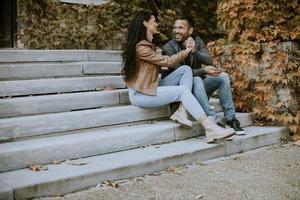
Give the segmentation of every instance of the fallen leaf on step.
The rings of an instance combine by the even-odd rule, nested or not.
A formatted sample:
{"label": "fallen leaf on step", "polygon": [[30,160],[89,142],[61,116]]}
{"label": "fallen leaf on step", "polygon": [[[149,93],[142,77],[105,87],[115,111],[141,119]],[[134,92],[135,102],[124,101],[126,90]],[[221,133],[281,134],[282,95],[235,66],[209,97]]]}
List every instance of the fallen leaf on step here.
{"label": "fallen leaf on step", "polygon": [[29,169],[35,171],[41,171],[48,170],[48,167],[43,165],[44,164],[39,163],[36,163],[32,164],[28,164]]}
{"label": "fallen leaf on step", "polygon": [[289,143],[288,139],[284,138],[280,138],[280,143],[283,144],[288,144]]}
{"label": "fallen leaf on step", "polygon": [[169,172],[173,172],[173,174],[176,170],[176,168],[174,167],[169,167],[164,171]]}
{"label": "fallen leaf on step", "polygon": [[55,193],[51,196],[54,197],[62,197],[65,196],[61,193]]}
{"label": "fallen leaf on step", "polygon": [[59,160],[52,160],[52,164],[56,165],[61,164],[61,161]]}
{"label": "fallen leaf on step", "polygon": [[204,198],[203,197],[203,195],[197,195],[196,198],[196,200]]}
{"label": "fallen leaf on step", "polygon": [[88,162],[84,162],[82,159],[72,160],[67,159],[66,162],[67,164],[80,166],[81,165],[86,165],[87,163]]}
{"label": "fallen leaf on step", "polygon": [[240,160],[242,159],[238,156],[237,156],[232,159],[234,160]]}
{"label": "fallen leaf on step", "polygon": [[104,87],[103,91],[109,91],[114,90],[114,88],[109,86],[108,87]]}
{"label": "fallen leaf on step", "polygon": [[160,173],[154,172],[156,173],[148,174],[151,176],[160,176]]}
{"label": "fallen leaf on step", "polygon": [[107,180],[102,183],[106,185],[106,186],[110,186],[115,188],[119,187],[119,184],[111,180]]}

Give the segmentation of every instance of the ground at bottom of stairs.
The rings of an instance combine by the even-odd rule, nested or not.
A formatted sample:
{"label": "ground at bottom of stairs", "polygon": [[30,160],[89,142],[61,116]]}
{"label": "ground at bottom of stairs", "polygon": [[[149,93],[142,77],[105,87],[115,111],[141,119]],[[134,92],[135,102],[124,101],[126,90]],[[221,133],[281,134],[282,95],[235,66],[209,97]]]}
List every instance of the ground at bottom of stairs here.
{"label": "ground at bottom of stairs", "polygon": [[95,187],[85,190],[63,196],[39,198],[35,200],[195,200],[199,199],[208,200],[276,200],[300,200],[300,141],[282,145],[280,144],[273,145],[247,152],[204,162],[198,161],[190,165],[171,167],[162,172],[156,173],[142,177],[137,177],[130,179],[114,181],[107,181]]}

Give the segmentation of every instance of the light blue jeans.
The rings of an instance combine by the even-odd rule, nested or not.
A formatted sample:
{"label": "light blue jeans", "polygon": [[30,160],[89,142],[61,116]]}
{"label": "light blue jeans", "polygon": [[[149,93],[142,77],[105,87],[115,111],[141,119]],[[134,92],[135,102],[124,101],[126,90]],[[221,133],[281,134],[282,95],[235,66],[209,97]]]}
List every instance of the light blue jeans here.
{"label": "light blue jeans", "polygon": [[210,107],[209,101],[209,97],[217,90],[218,90],[220,102],[224,110],[224,116],[227,120],[231,120],[235,115],[235,110],[233,102],[231,89],[230,82],[228,75],[228,74],[223,72],[218,76],[207,76],[204,80],[200,77],[194,77],[193,86],[193,93],[196,98],[208,116],[210,116],[216,118],[216,114],[215,110]]}
{"label": "light blue jeans", "polygon": [[181,66],[166,77],[159,81],[159,86],[157,89],[157,96],[147,95],[142,93],[133,89],[134,88],[129,88],[129,99],[131,104],[142,107],[147,108],[156,107],[166,105],[173,102],[181,102],[188,112],[192,115],[195,120],[199,120],[201,115],[206,114],[196,99],[191,92],[192,88],[193,80],[191,68],[187,66]]}

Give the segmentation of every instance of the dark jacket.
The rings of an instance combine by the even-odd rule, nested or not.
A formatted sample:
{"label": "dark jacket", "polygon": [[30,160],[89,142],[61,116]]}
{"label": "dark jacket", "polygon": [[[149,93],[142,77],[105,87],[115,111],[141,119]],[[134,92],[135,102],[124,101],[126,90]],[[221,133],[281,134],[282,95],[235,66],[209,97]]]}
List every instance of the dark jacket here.
{"label": "dark jacket", "polygon": [[170,68],[179,63],[183,60],[188,56],[188,51],[183,50],[174,55],[170,56],[163,55],[154,51],[153,44],[145,40],[141,40],[136,46],[136,69],[135,73],[131,79],[126,82],[127,86],[147,95],[156,95],[158,84],[158,79],[159,71],[160,67],[166,67]]}
{"label": "dark jacket", "polygon": [[[187,65],[191,67],[193,71],[193,76],[199,76],[203,78],[205,78],[205,72],[203,67],[202,69],[202,64],[208,65],[212,65],[212,59],[210,54],[204,43],[198,36],[194,37],[196,44],[197,49],[194,53],[190,53],[188,57],[183,61],[182,62],[171,69],[164,71],[162,71],[162,78],[166,77],[169,74],[177,68],[183,65]],[[163,54],[166,55],[170,56],[175,54],[181,51],[182,50],[179,43],[178,44],[175,40],[171,40],[163,46]]]}

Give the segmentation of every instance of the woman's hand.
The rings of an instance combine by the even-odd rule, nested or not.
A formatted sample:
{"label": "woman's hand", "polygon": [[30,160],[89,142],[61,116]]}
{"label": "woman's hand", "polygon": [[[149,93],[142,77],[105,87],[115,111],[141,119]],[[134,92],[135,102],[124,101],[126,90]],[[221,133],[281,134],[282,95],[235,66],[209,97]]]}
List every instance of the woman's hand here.
{"label": "woman's hand", "polygon": [[192,51],[190,52],[194,53],[196,50],[196,44],[195,40],[191,37],[190,37],[185,41],[185,45],[187,48],[190,47],[192,48]]}
{"label": "woman's hand", "polygon": [[187,51],[189,53],[194,49],[192,47],[188,47],[184,50]]}

